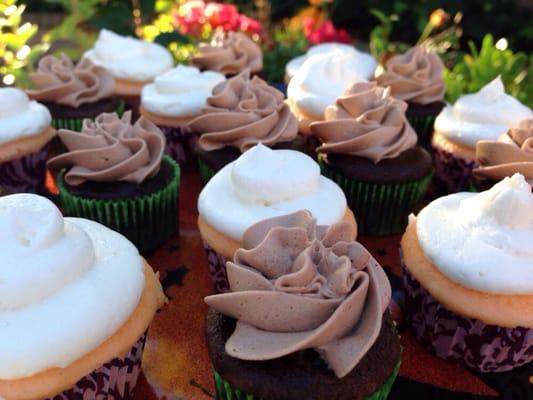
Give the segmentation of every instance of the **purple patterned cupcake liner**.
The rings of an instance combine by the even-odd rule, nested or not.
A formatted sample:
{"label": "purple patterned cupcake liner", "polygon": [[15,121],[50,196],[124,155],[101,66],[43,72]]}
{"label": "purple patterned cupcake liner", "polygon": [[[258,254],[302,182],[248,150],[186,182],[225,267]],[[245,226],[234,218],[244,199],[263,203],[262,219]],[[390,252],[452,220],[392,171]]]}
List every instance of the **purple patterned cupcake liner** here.
{"label": "purple patterned cupcake liner", "polygon": [[486,324],[479,320],[462,316],[447,309],[429,294],[411,274],[406,267],[401,256],[401,261],[405,294],[405,308],[407,322],[414,332],[416,338],[422,345],[431,350],[440,358],[461,363],[468,367],[481,372],[501,372],[508,371],[533,361],[533,329],[523,327],[507,328]]}
{"label": "purple patterned cupcake liner", "polygon": [[7,162],[0,162],[0,195],[15,193],[20,193],[24,192],[28,193],[45,194],[45,188],[46,163],[48,156],[48,146],[44,146],[41,150]]}
{"label": "purple patterned cupcake liner", "polygon": [[134,391],[141,369],[142,355],[146,337],[145,333],[124,358],[116,358],[105,364],[80,380],[70,389],[46,400],[125,400],[134,399]]}
{"label": "purple patterned cupcake liner", "polygon": [[165,153],[171,157],[182,166],[191,165],[195,164],[196,158],[194,151],[198,139],[196,134],[192,133],[192,131],[186,127],[179,127],[159,126],[159,127],[166,137],[166,144]]}
{"label": "purple patterned cupcake liner", "polygon": [[226,263],[228,260],[223,256],[218,253],[203,240],[203,246],[207,256],[209,269],[210,269],[214,289],[216,293],[224,293],[229,291],[229,284],[227,275],[226,270]]}
{"label": "purple patterned cupcake liner", "polygon": [[434,166],[435,166],[434,183],[436,190],[445,194],[467,191],[471,189],[472,175],[472,171],[476,164],[474,160],[469,160],[458,157],[451,153],[437,146],[433,146]]}

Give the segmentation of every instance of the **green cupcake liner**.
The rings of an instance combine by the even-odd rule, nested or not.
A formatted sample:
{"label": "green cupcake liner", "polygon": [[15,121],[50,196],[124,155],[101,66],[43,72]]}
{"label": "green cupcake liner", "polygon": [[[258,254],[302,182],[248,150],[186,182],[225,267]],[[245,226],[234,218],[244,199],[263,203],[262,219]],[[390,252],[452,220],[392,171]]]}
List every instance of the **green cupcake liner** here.
{"label": "green cupcake liner", "polygon": [[431,141],[434,129],[434,123],[437,115],[418,115],[415,113],[409,112],[409,109],[406,113],[406,116],[409,122],[417,134],[418,138],[418,145],[422,146],[425,150],[431,150]]}
{"label": "green cupcake liner", "polygon": [[[213,371],[216,394],[216,398],[219,400],[263,400],[253,395],[246,393],[232,386],[228,381],[224,380],[218,372],[215,370]],[[370,395],[365,396],[364,400],[385,400],[388,396],[399,372],[401,360],[399,360],[392,373],[378,390]]]}
{"label": "green cupcake liner", "polygon": [[91,219],[104,225],[126,236],[138,249],[142,253],[155,249],[175,234],[178,227],[178,207],[180,180],[180,166],[168,156],[164,156],[163,162],[169,163],[175,173],[172,180],[162,189],[157,192],[138,198],[110,200],[95,199],[80,197],[70,192],[63,181],[63,172],[58,175],[57,183],[59,190],[59,198],[66,216]]}
{"label": "green cupcake liner", "polygon": [[[71,130],[76,131],[81,131],[83,123],[84,118],[52,118],[52,125],[56,130],[63,129]],[[123,114],[125,109],[125,103],[121,100],[115,111],[120,117]]]}
{"label": "green cupcake liner", "polygon": [[214,170],[209,167],[206,163],[199,159],[198,160],[198,164],[201,182],[204,187],[209,181],[216,173],[217,171]]}
{"label": "green cupcake liner", "polygon": [[373,235],[382,236],[402,233],[407,225],[409,215],[426,191],[432,177],[432,173],[418,180],[404,183],[392,184],[382,184],[362,182],[351,179],[329,168],[323,161],[319,160],[323,175],[331,179],[339,185],[345,194],[350,208],[354,212],[358,227],[358,232],[363,235]]}

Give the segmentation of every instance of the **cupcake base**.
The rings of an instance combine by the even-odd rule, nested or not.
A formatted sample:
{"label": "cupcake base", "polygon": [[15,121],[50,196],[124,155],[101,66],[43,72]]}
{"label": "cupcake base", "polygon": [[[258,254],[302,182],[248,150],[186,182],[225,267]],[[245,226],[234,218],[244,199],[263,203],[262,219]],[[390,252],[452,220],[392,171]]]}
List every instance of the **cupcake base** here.
{"label": "cupcake base", "polygon": [[196,160],[194,151],[198,140],[197,136],[184,126],[180,127],[174,127],[157,125],[164,134],[166,138],[166,142],[165,153],[171,157],[182,167],[192,165]]}
{"label": "cupcake base", "polygon": [[421,105],[413,103],[408,103],[408,108],[406,112],[406,116],[409,122],[417,134],[418,138],[418,144],[427,150],[431,150],[431,141],[434,128],[434,122],[437,116],[445,106],[445,102],[436,102],[425,105]]}
{"label": "cupcake base", "polygon": [[48,145],[41,149],[41,150],[7,162],[0,162],[0,195],[4,195],[14,193],[23,193],[21,192],[40,194],[45,194],[45,185],[46,163],[48,156]]}
{"label": "cupcake base", "polygon": [[153,250],[170,238],[176,233],[177,229],[179,188],[180,184],[180,169],[177,163],[168,156],[164,156],[159,174],[140,185],[128,185],[119,190],[119,183],[90,183],[89,187],[80,188],[68,186],[64,181],[62,172],[58,177],[59,198],[63,206],[65,215],[90,219],[101,223],[125,236],[143,253]]}
{"label": "cupcake base", "polygon": [[226,269],[226,263],[228,259],[218,253],[204,241],[203,246],[207,257],[209,269],[210,270],[213,283],[213,286],[215,293],[224,293],[229,291],[229,284]]}
{"label": "cupcake base", "polygon": [[124,358],[116,358],[110,361],[77,382],[72,388],[45,400],[98,400],[103,399],[126,400],[134,399],[134,391],[141,369],[142,355],[146,337],[145,333],[131,349]]}
{"label": "cupcake base", "polygon": [[441,194],[447,194],[471,190],[472,186],[472,171],[476,165],[475,160],[467,159],[459,157],[437,145],[433,144],[433,152],[435,172],[434,181],[435,190]]}
{"label": "cupcake base", "polygon": [[415,336],[420,343],[441,358],[452,361],[458,362],[470,368],[483,372],[501,372],[510,370],[533,361],[533,350],[529,344],[533,342],[533,329],[521,327],[513,328],[507,328],[485,324],[479,320],[465,317],[447,309],[429,294],[413,276],[404,264],[402,256],[402,269],[405,294],[405,306],[407,322],[414,332]]}
{"label": "cupcake base", "polygon": [[337,378],[320,357],[318,353],[311,349],[294,353],[277,359],[262,361],[246,361],[231,357],[225,351],[225,343],[234,330],[236,321],[211,309],[208,313],[206,323],[206,336],[210,358],[213,362],[217,399],[224,399],[274,400],[278,399],[293,400],[311,399],[316,400],[330,399],[343,400],[382,400],[386,398],[398,372],[401,353],[398,336],[387,312],[385,313],[380,333],[375,343],[350,373],[341,379]]}

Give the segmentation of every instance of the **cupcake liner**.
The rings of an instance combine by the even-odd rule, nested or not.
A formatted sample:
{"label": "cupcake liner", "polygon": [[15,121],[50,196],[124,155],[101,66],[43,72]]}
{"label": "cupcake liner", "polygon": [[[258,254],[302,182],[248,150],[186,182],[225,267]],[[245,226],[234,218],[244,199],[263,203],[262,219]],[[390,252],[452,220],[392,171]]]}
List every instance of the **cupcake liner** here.
{"label": "cupcake liner", "polygon": [[209,167],[206,163],[199,159],[198,160],[198,166],[202,185],[205,186],[209,181],[216,173],[217,171]]}
{"label": "cupcake liner", "polygon": [[112,360],[83,378],[75,384],[72,388],[46,400],[97,400],[104,399],[125,400],[134,398],[134,391],[141,368],[142,355],[146,337],[145,333],[131,349],[124,358],[116,358]]}
{"label": "cupcake liner", "polygon": [[417,134],[418,138],[418,144],[427,150],[432,151],[431,141],[433,134],[434,128],[434,124],[437,114],[433,115],[422,115],[415,112],[409,112],[409,108],[406,113],[407,119]]}
{"label": "cupcake liner", "polygon": [[163,161],[171,164],[174,171],[174,177],[165,187],[157,192],[137,198],[128,199],[106,200],[81,197],[71,193],[67,188],[64,182],[62,172],[58,177],[59,198],[63,207],[66,216],[87,218],[98,222],[124,235],[143,253],[156,248],[174,235],[177,230],[178,202],[179,197],[180,175],[179,165],[168,156],[164,156]]}
{"label": "cupcake liner", "polygon": [[226,263],[228,260],[223,256],[218,253],[203,240],[203,246],[207,256],[209,269],[210,269],[214,289],[215,293],[224,293],[229,291],[229,284],[227,275],[226,270]]}
{"label": "cupcake liner", "polygon": [[166,142],[165,153],[171,157],[182,166],[191,165],[196,159],[194,151],[198,138],[192,131],[184,126],[180,127],[158,126],[164,134],[166,138]]}
{"label": "cupcake liner", "polygon": [[[79,132],[82,130],[83,120],[87,118],[52,118],[52,126],[57,130],[61,129],[65,129]],[[125,109],[125,103],[121,100],[115,111],[120,117]],[[95,118],[90,118],[93,119]]]}
{"label": "cupcake liner", "polygon": [[45,194],[45,187],[46,163],[48,156],[48,144],[41,149],[41,150],[7,162],[0,162],[0,195],[23,192],[41,194]]}
{"label": "cupcake liner", "polygon": [[358,223],[358,232],[363,235],[389,235],[401,233],[406,227],[409,215],[426,191],[432,175],[432,173],[416,181],[394,184],[382,184],[362,182],[351,179],[333,170],[320,160],[322,174],[336,182],[341,188],[346,196],[348,204],[354,213]]}
{"label": "cupcake liner", "polygon": [[445,194],[453,193],[470,190],[472,186],[472,171],[476,164],[474,160],[468,160],[457,157],[453,154],[437,146],[433,146],[435,172],[434,183],[436,190]]}
{"label": "cupcake liner", "polygon": [[[214,379],[216,394],[216,398],[219,400],[262,400],[254,395],[245,393],[238,389],[233,387],[228,381],[224,380],[220,374],[215,370],[213,370]],[[385,400],[389,394],[400,369],[401,361],[399,361],[395,367],[392,373],[378,390],[370,395],[364,397],[364,400]]]}
{"label": "cupcake liner", "polygon": [[406,267],[401,256],[407,322],[413,330],[416,338],[424,346],[432,351],[439,357],[444,359],[458,362],[470,368],[483,372],[501,372],[510,370],[533,361],[533,329],[521,327],[513,328],[506,328],[493,325],[488,325],[476,319],[465,317],[447,309],[429,294],[411,274]]}

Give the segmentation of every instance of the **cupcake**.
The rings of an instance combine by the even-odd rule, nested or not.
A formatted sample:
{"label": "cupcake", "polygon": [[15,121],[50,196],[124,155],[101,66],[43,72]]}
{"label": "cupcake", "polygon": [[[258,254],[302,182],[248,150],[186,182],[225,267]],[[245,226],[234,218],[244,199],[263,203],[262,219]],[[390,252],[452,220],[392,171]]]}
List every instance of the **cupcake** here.
{"label": "cupcake", "polygon": [[84,56],[88,58],[96,64],[106,67],[113,75],[115,79],[115,94],[123,98],[133,110],[137,111],[139,104],[139,97],[143,86],[153,81],[155,77],[172,68],[173,60],[169,51],[164,47],[156,43],[151,43],[131,37],[122,36],[108,30],[102,29],[92,49],[86,52]]}
{"label": "cupcake", "polygon": [[407,224],[407,218],[425,192],[432,175],[432,164],[430,155],[423,149],[417,145],[417,136],[404,115],[407,105],[404,101],[391,97],[388,89],[377,86],[375,82],[361,82],[350,86],[342,96],[338,97],[335,103],[326,109],[324,121],[311,124],[312,135],[318,138],[322,144],[317,150],[324,175],[332,179],[343,189],[349,204],[357,216],[361,234],[376,235],[385,235],[401,233]]}
{"label": "cupcake", "polygon": [[226,291],[228,287],[225,264],[227,260],[232,259],[236,250],[242,246],[243,234],[249,227],[262,220],[294,212],[303,209],[309,210],[321,225],[331,225],[344,220],[350,223],[352,230],[351,240],[355,238],[357,228],[354,216],[347,206],[345,197],[340,188],[332,181],[321,176],[318,164],[303,153],[291,150],[274,150],[259,144],[244,153],[235,161],[225,166],[209,181],[200,194],[198,201],[198,225],[208,257],[208,261],[216,291]]}
{"label": "cupcake", "polygon": [[230,292],[206,297],[205,301],[210,308],[206,323],[206,338],[210,357],[213,364],[217,399],[224,400],[243,398],[249,399],[322,400],[386,399],[398,372],[401,355],[399,340],[387,309],[391,296],[390,284],[382,268],[362,245],[352,239],[350,226],[347,222],[326,226],[318,226],[309,212],[302,211],[261,222],[249,228],[244,234],[243,247],[237,250],[233,259],[227,263]]}
{"label": "cupcake", "polygon": [[207,97],[211,95],[213,87],[226,79],[223,74],[210,71],[200,72],[197,68],[183,65],[178,65],[177,67],[155,78],[154,83],[148,84],[142,89],[141,98],[140,114],[157,125],[162,130],[166,137],[166,147],[165,152],[182,165],[190,163],[193,159],[193,154],[196,142],[196,138],[186,126],[193,118],[199,115],[206,104]]}
{"label": "cupcake", "polygon": [[177,229],[179,183],[180,185],[180,167],[170,156],[164,156],[165,140],[163,133],[151,122],[142,117],[133,124],[131,120],[131,111],[127,111],[121,118],[116,114],[102,114],[93,121],[89,119],[84,120],[81,131],[59,130],[58,136],[69,151],[49,160],[48,165],[50,169],[59,171],[58,178],[59,198],[66,215],[91,219],[103,224],[127,237],[144,253],[154,249],[174,235]]}
{"label": "cupcake", "polygon": [[431,138],[435,119],[445,105],[443,100],[445,90],[443,78],[444,64],[436,53],[421,46],[415,46],[404,54],[394,56],[387,61],[383,73],[375,78],[380,86],[390,87],[392,96],[407,102],[408,106],[406,113],[407,118],[419,137],[418,143],[427,149],[430,149]]}
{"label": "cupcake", "polygon": [[314,55],[305,60],[293,78],[289,81],[287,92],[287,102],[299,122],[299,132],[303,134],[310,134],[310,123],[324,120],[324,112],[328,106],[334,104],[337,97],[343,94],[348,87],[357,82],[366,81],[373,77],[376,64],[364,59],[362,63],[360,52],[336,52]]}
{"label": "cupcake", "polygon": [[297,135],[297,121],[284,101],[283,94],[256,76],[250,79],[250,72],[247,70],[215,86],[211,96],[207,98],[207,105],[200,116],[189,122],[189,128],[199,137],[196,152],[198,156],[201,176],[204,185],[217,172],[226,165],[235,160],[245,151],[259,143],[272,148],[283,149],[305,150],[305,140]]}
{"label": "cupcake", "polygon": [[14,400],[49,399],[111,399],[119,400],[132,398],[137,379],[140,372],[143,349],[148,327],[157,310],[164,304],[165,298],[157,276],[131,243],[121,235],[93,221],[75,218],[63,218],[56,206],[46,198],[31,194],[16,194],[0,198],[0,245],[2,256],[2,277],[0,285],[0,319],[2,327],[0,331],[0,398]]}
{"label": "cupcake", "polygon": [[29,100],[27,95],[21,90],[13,88],[0,88],[0,187],[3,194],[20,192],[45,193],[44,185],[46,170],[46,162],[48,155],[48,143],[55,137],[55,131],[51,126],[52,118],[47,108],[38,102]]}
{"label": "cupcake", "polygon": [[506,134],[496,141],[479,141],[476,146],[476,158],[478,167],[473,170],[474,183],[476,187],[481,188],[488,189],[496,183],[506,177],[518,173],[522,174],[526,179],[530,185],[533,185],[533,119],[522,120],[517,126],[510,129]]}
{"label": "cupcake", "polygon": [[505,92],[503,84],[499,76],[497,78],[482,88],[479,92],[463,96],[453,105],[449,105],[444,108],[435,121],[432,143],[434,150],[434,155],[436,182],[440,189],[446,193],[468,190],[471,185],[472,170],[476,164],[476,143],[481,140],[496,140],[509,129],[524,119],[533,119],[533,111]]}
{"label": "cupcake", "polygon": [[533,337],[533,255],[531,247],[533,240],[533,196],[530,186],[519,173],[504,179],[487,191],[479,193],[457,193],[437,199],[424,208],[416,218],[412,218],[401,242],[403,255],[407,318],[418,340],[442,358],[458,362],[481,372],[498,372],[507,371],[533,361],[532,343]]}
{"label": "cupcake", "polygon": [[26,92],[31,99],[39,101],[48,108],[52,116],[52,125],[57,129],[70,129],[77,130],[81,129],[83,119],[88,118],[92,119],[104,112],[115,112],[122,113],[124,105],[119,98],[113,96],[115,88],[114,79],[110,71],[101,66],[96,65],[90,60],[85,58],[75,65],[70,58],[63,54],[58,58],[52,55],[45,56],[39,61],[37,72],[31,73],[29,76],[34,88]]}
{"label": "cupcake", "polygon": [[263,67],[263,55],[259,46],[250,38],[246,34],[239,32],[227,32],[219,31],[214,35],[213,40],[209,43],[201,43],[197,52],[191,59],[192,64],[203,71],[208,70],[219,72],[229,77],[236,75],[248,69],[254,74],[260,73]]}
{"label": "cupcake", "polygon": [[296,57],[288,62],[285,68],[285,80],[287,84],[298,72],[298,71],[306,60],[315,55],[332,54],[351,55],[359,59],[358,65],[358,69],[366,79],[371,79],[374,75],[377,65],[376,61],[370,54],[360,51],[351,45],[331,42],[332,43],[323,43],[315,45],[309,48],[305,54]]}

